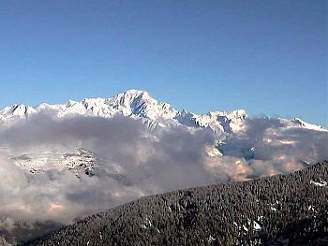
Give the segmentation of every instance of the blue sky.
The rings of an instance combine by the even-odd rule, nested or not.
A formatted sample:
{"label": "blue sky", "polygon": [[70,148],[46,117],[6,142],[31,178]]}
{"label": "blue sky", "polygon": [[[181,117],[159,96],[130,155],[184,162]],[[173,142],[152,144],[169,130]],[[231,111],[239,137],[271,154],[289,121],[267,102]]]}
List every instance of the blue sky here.
{"label": "blue sky", "polygon": [[116,93],[132,88],[147,90],[156,98],[170,103],[177,107],[198,112],[244,108],[252,115],[265,114],[273,116],[300,117],[311,122],[328,125],[328,87],[327,83],[328,59],[328,22],[327,18],[328,2],[324,0],[308,1],[301,0],[279,1],[264,0],[204,1],[182,0],[121,1],[97,0],[93,1],[41,0],[37,1],[1,0],[0,5],[0,107],[15,103],[35,105],[45,101],[52,103],[60,103],[70,98],[79,99],[86,97],[108,97]]}

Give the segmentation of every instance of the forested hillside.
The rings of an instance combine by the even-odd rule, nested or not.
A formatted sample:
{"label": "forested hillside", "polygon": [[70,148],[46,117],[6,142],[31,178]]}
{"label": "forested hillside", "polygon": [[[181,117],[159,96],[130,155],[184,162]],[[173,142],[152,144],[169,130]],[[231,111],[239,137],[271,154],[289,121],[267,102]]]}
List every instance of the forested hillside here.
{"label": "forested hillside", "polygon": [[184,190],[144,198],[87,218],[27,245],[168,245],[328,245],[328,162],[323,162],[288,175],[279,175],[245,182],[215,185]]}

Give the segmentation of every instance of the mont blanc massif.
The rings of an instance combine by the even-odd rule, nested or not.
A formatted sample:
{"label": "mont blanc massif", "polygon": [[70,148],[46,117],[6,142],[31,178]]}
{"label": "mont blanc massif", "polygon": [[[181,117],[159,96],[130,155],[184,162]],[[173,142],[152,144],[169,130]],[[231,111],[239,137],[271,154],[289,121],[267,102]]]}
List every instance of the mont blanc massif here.
{"label": "mont blanc massif", "polygon": [[[218,111],[201,114],[176,109],[168,103],[160,102],[150,96],[146,91],[129,90],[109,98],[92,98],[53,105],[43,103],[36,107],[21,105],[13,105],[0,109],[0,244],[57,245],[127,245],[134,241],[139,245],[149,244],[184,245],[269,245],[324,245],[327,241],[327,201],[311,194],[303,205],[302,196],[311,189],[322,197],[327,197],[327,163],[323,161],[328,159],[328,130],[323,127],[305,122],[298,118],[288,119],[269,117],[249,117],[244,110]],[[86,217],[109,209],[108,213],[93,217]],[[91,225],[87,234],[82,230]],[[215,223],[207,218],[218,218]],[[296,197],[301,200],[287,202]],[[282,222],[284,217],[292,221]],[[64,225],[71,225],[59,231]],[[132,202],[146,196],[150,197]]]}

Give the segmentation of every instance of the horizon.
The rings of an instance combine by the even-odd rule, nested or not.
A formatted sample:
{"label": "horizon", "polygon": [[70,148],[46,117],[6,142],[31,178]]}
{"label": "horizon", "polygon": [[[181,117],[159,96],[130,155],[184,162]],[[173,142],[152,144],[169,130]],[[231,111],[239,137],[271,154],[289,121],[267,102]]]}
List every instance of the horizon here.
{"label": "horizon", "polygon": [[0,108],[17,103],[29,105],[36,105],[44,102],[52,104],[62,103],[70,99],[77,100],[93,97],[110,97],[131,88],[141,89],[149,92],[154,98],[172,104],[175,108],[200,113],[217,110],[228,111],[241,108],[246,110],[251,116],[262,115],[287,118],[297,118],[326,127],[328,123],[328,79],[327,73],[328,41],[326,9],[327,5],[326,1],[278,1],[267,3],[258,0],[248,3],[241,1],[210,1],[205,4],[194,1],[179,3],[175,1],[142,1],[137,3],[133,1],[114,2],[100,1],[95,2],[63,1],[50,2],[33,0],[28,2],[6,1],[1,2],[0,19],[0,29],[4,33],[0,46],[1,53],[0,68],[0,83],[3,92],[0,101]]}

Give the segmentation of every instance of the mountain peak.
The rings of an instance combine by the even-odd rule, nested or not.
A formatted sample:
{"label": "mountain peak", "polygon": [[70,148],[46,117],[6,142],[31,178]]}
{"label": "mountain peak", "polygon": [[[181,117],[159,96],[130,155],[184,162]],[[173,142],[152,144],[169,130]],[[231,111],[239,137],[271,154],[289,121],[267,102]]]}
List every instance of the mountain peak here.
{"label": "mountain peak", "polygon": [[28,117],[29,114],[34,112],[35,111],[32,107],[22,104],[13,104],[13,105],[3,108],[5,109],[0,110],[0,119],[13,118],[21,118]]}
{"label": "mountain peak", "polygon": [[152,120],[157,120],[161,118],[172,118],[176,115],[177,111],[167,103],[159,102],[155,99],[149,95],[147,91],[132,89],[125,92],[117,94],[117,95],[107,100],[108,105],[109,105],[121,112],[125,115],[132,115],[141,117],[146,118]]}
{"label": "mountain peak", "polygon": [[131,89],[119,94],[118,94],[112,98],[111,97],[112,101],[117,101],[119,104],[127,106],[133,104],[137,101],[141,101],[149,103],[153,103],[155,104],[158,102],[153,98],[151,97],[147,91],[138,90],[134,89]]}
{"label": "mountain peak", "polygon": [[120,94],[132,95],[139,96],[151,97],[150,96],[149,94],[148,91],[135,89],[134,89],[130,89]]}
{"label": "mountain peak", "polygon": [[318,125],[311,124],[304,121],[298,118],[295,118],[291,121],[295,124],[300,127],[314,130],[324,131],[328,131],[328,130],[323,128],[322,126]]}

